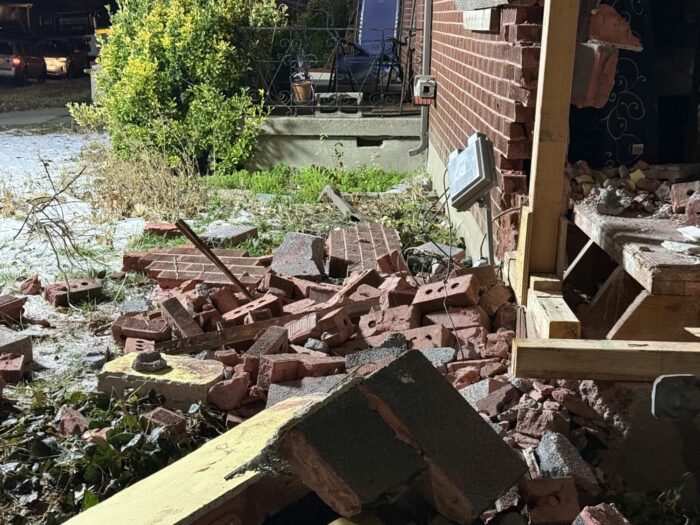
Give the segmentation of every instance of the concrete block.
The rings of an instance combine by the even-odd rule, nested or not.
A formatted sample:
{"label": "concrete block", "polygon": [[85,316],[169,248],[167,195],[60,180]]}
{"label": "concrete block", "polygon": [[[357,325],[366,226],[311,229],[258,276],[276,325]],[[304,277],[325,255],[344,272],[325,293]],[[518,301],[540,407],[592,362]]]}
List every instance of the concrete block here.
{"label": "concrete block", "polygon": [[53,307],[66,307],[70,304],[78,304],[86,301],[100,298],[102,294],[102,282],[95,279],[89,278],[69,280],[67,283],[59,283],[47,285],[44,290],[44,297]]}
{"label": "concrete block", "polygon": [[[420,352],[408,352],[368,377],[359,387],[372,406],[404,441],[411,444],[428,463],[428,468],[417,485],[427,499],[433,502],[437,510],[446,517],[458,523],[471,523],[506,490],[518,481],[527,470],[526,466]],[[460,439],[455,439],[454,431],[461,428]]]}
{"label": "concrete block", "polygon": [[421,315],[417,307],[413,306],[399,306],[383,310],[374,310],[365,315],[361,316],[358,326],[359,333],[363,337],[369,337],[390,331],[407,331],[419,327]]}
{"label": "concrete block", "polygon": [[199,235],[201,239],[211,246],[216,247],[227,247],[237,245],[248,239],[257,237],[258,231],[256,227],[248,225],[219,224],[219,225],[212,225],[203,233]]}
{"label": "concrete block", "polygon": [[450,279],[446,282],[431,283],[420,287],[417,292],[413,302],[423,313],[428,313],[437,311],[452,306],[473,306],[477,304],[479,300],[479,288],[476,278],[470,275],[466,275]]}
{"label": "concrete block", "polygon": [[541,471],[544,476],[553,478],[564,477],[569,477],[573,478],[577,487],[588,496],[594,497],[601,491],[596,477],[589,463],[584,460],[576,448],[564,435],[551,431],[545,433],[537,449]]}
{"label": "concrete block", "polygon": [[579,512],[579,502],[573,478],[561,478],[559,479],[548,479],[522,480],[519,485],[520,493],[526,504],[526,511],[530,525],[570,525],[576,518]]}
{"label": "concrete block", "polygon": [[336,374],[334,375],[315,377],[306,377],[296,380],[288,382],[271,384],[268,391],[266,406],[267,408],[287,399],[297,397],[306,397],[312,395],[319,395],[324,396],[347,378],[347,374]]}
{"label": "concrete block", "polygon": [[180,408],[187,409],[193,403],[206,401],[209,388],[223,378],[224,365],[218,361],[212,360],[201,360],[189,356],[173,355],[164,356],[168,366],[163,370],[151,373],[138,372],[132,369],[132,363],[138,353],[130,353],[108,362],[98,374],[98,390],[110,394],[114,391],[121,395],[127,389],[139,389],[139,393],[146,394],[150,389],[165,397],[165,406],[171,408]]}
{"label": "concrete block", "polygon": [[30,336],[20,333],[0,325],[0,353],[7,353],[20,355],[24,356],[27,362],[33,361],[33,357],[32,342]]}
{"label": "concrete block", "polygon": [[289,464],[293,472],[327,504],[344,517],[352,517],[389,494],[399,494],[405,487],[406,483],[427,467],[415,449],[396,439],[394,432],[375,411],[370,408],[365,397],[355,388],[333,394],[332,401],[325,404],[296,424],[287,434],[279,449],[282,456]]}
{"label": "concrete block", "polygon": [[315,281],[321,280],[324,272],[324,261],[325,251],[323,239],[312,235],[291,232],[286,234],[282,243],[274,253],[271,268],[277,274]]}

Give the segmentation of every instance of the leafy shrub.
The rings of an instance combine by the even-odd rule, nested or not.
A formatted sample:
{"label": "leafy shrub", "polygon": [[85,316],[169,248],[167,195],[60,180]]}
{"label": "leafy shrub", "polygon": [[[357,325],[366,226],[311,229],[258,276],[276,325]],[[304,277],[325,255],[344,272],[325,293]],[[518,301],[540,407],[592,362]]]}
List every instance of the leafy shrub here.
{"label": "leafy shrub", "polygon": [[258,193],[268,193],[289,197],[298,202],[315,202],[326,185],[332,185],[344,192],[382,192],[403,181],[407,177],[404,173],[365,167],[356,169],[330,168],[312,166],[296,169],[284,164],[278,164],[270,170],[250,173],[244,170],[227,175],[216,175],[205,178],[205,184],[211,187],[225,189],[243,189]]}
{"label": "leafy shrub", "polygon": [[250,34],[251,28],[280,24],[284,15],[274,0],[118,0],[118,9],[113,16],[109,39],[101,50],[96,81],[101,96],[96,106],[72,106],[72,113],[80,125],[105,125],[117,150],[130,153],[134,143],[139,143],[165,152],[170,165],[176,166],[184,159],[195,159],[200,169],[231,171],[249,156],[264,118],[264,110],[244,87],[249,64],[263,49]]}

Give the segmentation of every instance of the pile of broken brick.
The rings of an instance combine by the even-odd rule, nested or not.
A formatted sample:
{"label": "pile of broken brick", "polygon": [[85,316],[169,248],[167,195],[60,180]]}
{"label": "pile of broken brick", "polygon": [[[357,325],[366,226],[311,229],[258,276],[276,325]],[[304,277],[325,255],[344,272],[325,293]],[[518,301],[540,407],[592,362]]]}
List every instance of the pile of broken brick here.
{"label": "pile of broken brick", "polygon": [[[451,254],[452,259],[432,267],[432,273],[412,275],[403,259],[397,233],[376,223],[332,232],[328,239],[291,232],[271,257],[247,257],[239,250],[214,250],[252,294],[250,300],[192,246],[124,254],[124,270],[145,272],[159,283],[157,310],[124,314],[112,324],[113,337],[124,347],[124,355],[107,364],[99,376],[99,389],[115,394],[144,386],[163,395],[168,409],[186,408],[190,402],[205,401],[227,412],[231,427],[286,399],[347,389],[348,384],[359,380],[361,384],[298,427],[297,439],[288,441],[285,457],[300,478],[337,512],[348,517],[395,493],[397,486],[418,488],[440,514],[460,524],[480,518],[496,523],[535,523],[627,523],[613,506],[604,504],[581,511],[581,504],[600,502],[602,475],[582,458],[581,451],[605,445],[606,423],[576,392],[556,383],[512,377],[508,372],[510,345],[523,316],[511,301],[511,290],[499,281],[493,266],[460,267],[461,251],[431,244],[420,247],[423,252]],[[328,457],[316,465],[310,459],[324,454],[324,443],[346,443],[345,457],[330,465]],[[400,392],[412,381],[411,374],[421,375],[420,401]],[[402,381],[384,384],[382,378],[407,365]],[[327,273],[345,272],[347,278],[336,284],[328,281]],[[393,420],[400,410],[408,419]],[[190,373],[199,379],[179,381]],[[378,480],[374,476],[380,471],[388,476]],[[366,449],[374,447],[376,454],[367,456]]]}
{"label": "pile of broken brick", "polygon": [[671,165],[651,166],[639,160],[632,168],[622,165],[617,168],[608,168],[600,170],[591,169],[584,160],[567,166],[566,173],[570,183],[570,196],[572,201],[580,201],[589,197],[594,201],[597,212],[602,215],[619,215],[625,213],[637,214],[641,216],[651,215],[660,218],[676,217],[691,225],[700,226],[700,171],[697,165]]}

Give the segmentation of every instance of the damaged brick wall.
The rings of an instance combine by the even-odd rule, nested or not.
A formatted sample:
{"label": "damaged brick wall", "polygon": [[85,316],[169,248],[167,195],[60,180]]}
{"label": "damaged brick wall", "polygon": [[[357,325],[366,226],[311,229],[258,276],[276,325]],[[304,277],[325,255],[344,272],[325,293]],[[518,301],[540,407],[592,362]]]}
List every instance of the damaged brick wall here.
{"label": "damaged brick wall", "polygon": [[[458,10],[454,0],[435,0],[433,5],[432,56],[432,73],[436,78],[438,87],[436,99],[430,111],[430,142],[445,165],[452,150],[464,147],[469,136],[476,131],[485,133],[493,143],[496,151],[496,165],[500,172],[499,186],[492,194],[494,215],[522,204],[523,197],[527,192],[526,174],[532,150],[532,133],[534,126],[537,79],[542,28],[543,8],[537,0],[513,0],[497,9],[500,19],[498,33],[472,31],[464,28],[462,11]],[[519,214],[511,212],[498,220],[496,232],[498,257],[516,246]],[[409,0],[404,5],[403,20],[410,20],[413,1],[420,2],[416,27],[422,27],[423,0]],[[486,229],[485,219],[481,213],[473,213],[482,230]]]}

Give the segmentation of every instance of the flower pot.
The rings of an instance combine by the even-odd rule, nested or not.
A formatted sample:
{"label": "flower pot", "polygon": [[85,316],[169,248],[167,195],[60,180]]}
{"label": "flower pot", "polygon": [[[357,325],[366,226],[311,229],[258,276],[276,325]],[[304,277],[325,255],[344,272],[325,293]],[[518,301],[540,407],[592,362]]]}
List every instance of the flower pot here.
{"label": "flower pot", "polygon": [[299,80],[293,82],[292,86],[294,103],[303,104],[311,102],[313,98],[313,83],[309,80]]}

